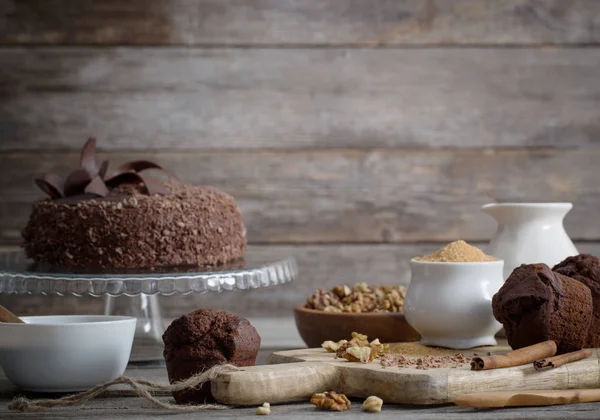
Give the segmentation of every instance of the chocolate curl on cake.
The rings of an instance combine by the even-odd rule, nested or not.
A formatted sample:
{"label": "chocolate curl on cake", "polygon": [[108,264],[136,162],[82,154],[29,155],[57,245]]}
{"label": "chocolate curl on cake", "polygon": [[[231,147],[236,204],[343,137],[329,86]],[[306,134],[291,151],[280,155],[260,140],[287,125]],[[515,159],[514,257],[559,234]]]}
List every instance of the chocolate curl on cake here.
{"label": "chocolate curl on cake", "polygon": [[147,169],[157,169],[162,171],[168,175],[170,179],[177,179],[176,177],[155,163],[150,161],[132,161],[122,164],[112,176],[106,182],[106,184],[114,188],[115,186],[126,183],[143,183],[149,196],[156,194],[164,195],[168,194],[168,191],[162,183],[140,173],[141,172]]}
{"label": "chocolate curl on cake", "polygon": [[163,183],[140,173],[145,170],[152,169],[160,170],[168,176],[170,182],[181,182],[173,174],[165,170],[159,165],[150,161],[133,161],[127,162],[118,167],[116,172],[107,178],[109,161],[103,161],[99,168],[96,162],[96,138],[89,138],[83,147],[80,158],[80,168],[71,171],[65,179],[55,174],[48,174],[34,180],[36,185],[53,199],[76,196],[84,194],[101,197],[107,196],[112,188],[128,184],[143,185],[146,193],[150,195],[158,194],[165,195],[170,193]]}

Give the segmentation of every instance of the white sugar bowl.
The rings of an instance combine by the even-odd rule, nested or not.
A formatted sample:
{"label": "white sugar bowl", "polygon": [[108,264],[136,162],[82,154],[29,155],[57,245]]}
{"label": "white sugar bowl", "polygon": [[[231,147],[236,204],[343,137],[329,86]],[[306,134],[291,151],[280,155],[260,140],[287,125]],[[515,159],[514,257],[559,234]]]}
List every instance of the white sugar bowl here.
{"label": "white sugar bowl", "polygon": [[22,389],[35,392],[66,392],[87,390],[97,385],[114,379],[123,374],[128,362],[133,342],[136,324],[136,318],[121,316],[97,316],[33,316],[20,318],[26,323],[0,323],[0,364],[9,380]]}
{"label": "white sugar bowl", "polygon": [[411,280],[405,301],[405,316],[410,325],[422,335],[421,343],[425,345],[445,347],[456,349],[464,349],[488,345],[496,345],[495,335],[501,328],[501,324],[497,322],[492,313],[492,297],[503,284],[503,261],[471,262],[430,262],[411,260]]}

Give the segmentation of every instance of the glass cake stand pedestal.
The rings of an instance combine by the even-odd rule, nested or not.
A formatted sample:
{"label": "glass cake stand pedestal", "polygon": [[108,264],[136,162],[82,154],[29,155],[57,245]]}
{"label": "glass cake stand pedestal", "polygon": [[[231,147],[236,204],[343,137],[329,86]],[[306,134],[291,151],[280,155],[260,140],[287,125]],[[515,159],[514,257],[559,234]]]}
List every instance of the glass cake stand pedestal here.
{"label": "glass cake stand pedestal", "polygon": [[95,273],[67,272],[34,267],[31,261],[26,258],[23,252],[0,252],[0,293],[9,294],[17,294],[90,296],[105,297],[104,313],[108,315],[123,315],[132,316],[137,319],[136,332],[130,362],[148,362],[162,359],[162,335],[164,331],[163,319],[161,315],[158,295],[169,296],[179,294],[224,292],[228,291],[258,289],[291,282],[297,277],[297,265],[293,258],[274,260],[248,258],[222,266],[206,268],[193,266],[187,267],[172,267],[149,271],[129,271]]}

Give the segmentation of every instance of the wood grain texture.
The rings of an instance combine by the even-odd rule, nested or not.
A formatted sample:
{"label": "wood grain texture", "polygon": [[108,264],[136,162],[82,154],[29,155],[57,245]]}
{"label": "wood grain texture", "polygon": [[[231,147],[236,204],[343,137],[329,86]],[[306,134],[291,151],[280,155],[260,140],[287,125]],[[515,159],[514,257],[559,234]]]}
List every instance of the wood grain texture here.
{"label": "wood grain texture", "polygon": [[587,44],[599,42],[600,5],[595,0],[505,0],[496,2],[473,0],[367,0],[345,1],[327,0],[318,2],[262,0],[127,0],[105,0],[86,2],[76,0],[28,1],[1,0],[0,5],[0,44],[129,45],[302,45],[326,46],[337,45],[375,46],[384,45],[459,45],[466,44],[487,45],[510,44],[520,45],[539,44]]}
{"label": "wood grain texture", "polygon": [[[218,294],[213,293],[198,295],[159,297],[163,315],[168,322],[184,314],[200,308],[210,308],[233,312],[246,317],[275,316],[292,316],[294,307],[303,303],[318,288],[330,289],[337,284],[352,285],[363,280],[371,284],[408,284],[410,280],[409,259],[415,256],[429,253],[443,244],[424,244],[380,245],[314,245],[294,246],[288,245],[266,246],[251,246],[249,252],[256,257],[267,256],[274,258],[294,256],[298,262],[300,276],[296,281],[289,284],[263,289],[244,292],[225,292]],[[100,298],[86,297],[58,296],[0,295],[0,303],[18,315],[71,314],[102,314],[104,309],[104,300]],[[577,243],[578,251],[600,256],[600,243]],[[124,296],[116,299],[129,299]]]}
{"label": "wood grain texture", "polygon": [[597,65],[600,60],[600,49],[479,49],[475,48],[381,49],[298,49],[108,48],[0,48],[0,91],[4,99],[0,102],[0,150],[79,150],[81,141],[94,134],[104,150],[272,149],[434,147],[555,147],[596,146],[600,137],[600,82]]}
{"label": "wood grain texture", "polygon": [[[158,162],[177,173],[184,181],[215,186],[232,194],[240,204],[251,243],[332,243],[448,241],[460,238],[467,240],[489,240],[495,229],[495,221],[480,210],[481,205],[491,202],[530,201],[572,201],[575,207],[566,218],[566,230],[575,239],[600,240],[600,221],[597,217],[600,189],[597,179],[600,175],[600,148],[563,150],[420,150],[416,149],[362,150],[280,151],[116,154],[100,154],[116,165],[126,160],[145,158]],[[18,230],[25,224],[33,201],[43,196],[31,182],[33,174],[55,171],[64,175],[68,168],[78,166],[78,155],[74,153],[45,154],[44,158],[30,154],[12,153],[3,155],[0,182],[0,229],[4,238],[18,238]]]}
{"label": "wood grain texture", "polygon": [[[145,420],[149,418],[160,420],[192,420],[217,419],[230,420],[244,418],[256,418],[255,407],[238,408],[227,410],[173,414],[157,408],[130,394],[123,395],[123,388],[118,387],[104,398],[98,398],[78,407],[57,408],[45,413],[34,413],[26,414],[9,411],[7,407],[10,401],[20,393],[6,378],[0,369],[0,417],[4,420],[17,420],[38,418],[42,415],[46,418],[81,419],[92,417],[98,420],[111,420],[122,417],[132,420]],[[384,403],[382,412],[377,414],[376,420],[498,420],[530,420],[597,419],[600,415],[600,403],[577,404],[547,407],[513,408],[509,410],[485,410],[447,405],[430,407],[388,404]],[[282,405],[272,405],[269,420],[323,419],[328,416],[327,412],[320,411],[306,401]],[[129,366],[125,374],[132,377],[142,378],[161,383],[167,383],[167,373],[164,367]],[[363,412],[361,408],[362,399],[354,399],[349,410],[339,416],[347,420],[373,420],[373,414]],[[173,402],[172,397],[158,391],[155,396],[166,402]],[[331,417],[337,417],[336,413],[331,413]]]}
{"label": "wood grain texture", "polygon": [[[596,351],[590,358],[545,371],[536,371],[531,364],[509,368],[486,371],[472,371],[468,365],[456,368],[445,367],[422,370],[411,368],[384,368],[376,361],[366,364],[349,362],[319,348],[283,351],[272,354],[267,360],[274,365],[249,367],[238,371],[221,374],[212,381],[211,391],[216,400],[226,404],[255,405],[263,401],[282,402],[300,398],[306,398],[325,389],[332,389],[349,397],[362,398],[375,394],[388,403],[426,405],[453,402],[457,396],[474,392],[516,390],[543,390],[573,388],[597,388],[600,384],[600,368]],[[495,355],[505,353],[509,348],[505,341],[498,346],[477,348],[461,352],[470,357],[473,353],[490,352]]]}
{"label": "wood grain texture", "polygon": [[497,407],[531,406],[556,405],[589,402],[596,402],[600,401],[600,390],[596,389],[574,389],[570,390],[527,391],[506,391],[488,392],[468,394],[459,396],[455,399],[455,404],[465,406],[484,408]]}

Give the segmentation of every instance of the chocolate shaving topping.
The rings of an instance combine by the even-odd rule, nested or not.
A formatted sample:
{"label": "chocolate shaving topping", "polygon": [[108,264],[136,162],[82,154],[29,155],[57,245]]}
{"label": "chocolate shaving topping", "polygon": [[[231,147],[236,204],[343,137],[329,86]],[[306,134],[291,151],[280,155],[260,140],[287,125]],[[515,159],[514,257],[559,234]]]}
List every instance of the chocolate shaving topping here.
{"label": "chocolate shaving topping", "polygon": [[41,178],[37,178],[34,180],[36,184],[41,189],[52,198],[54,199],[62,197],[62,192],[64,188],[64,180],[58,176],[54,174],[48,174]]}
{"label": "chocolate shaving topping", "polygon": [[96,176],[98,171],[95,158],[96,150],[96,138],[89,138],[85,144],[82,150],[80,160],[80,164],[83,169],[92,177]]}
{"label": "chocolate shaving topping", "polygon": [[103,197],[105,197],[110,192],[106,185],[103,181],[101,177],[98,175],[89,182],[84,189],[84,193],[97,195]]}
{"label": "chocolate shaving topping", "polygon": [[91,182],[92,178],[86,170],[82,169],[76,169],[69,174],[66,179],[64,185],[63,196],[71,196],[78,195],[84,192],[87,185]]}
{"label": "chocolate shaving topping", "polygon": [[[117,172],[119,173],[130,172],[134,171],[135,172],[140,172],[146,169],[162,169],[161,167],[153,162],[149,161],[131,161],[123,164],[118,167]],[[168,171],[162,170],[166,173]],[[115,176],[115,174],[112,175]]]}
{"label": "chocolate shaving topping", "polygon": [[167,195],[169,190],[160,182],[136,172],[125,172],[114,176],[105,182],[110,188],[114,188],[119,185],[128,184],[143,184],[148,195],[160,194],[161,195]]}
{"label": "chocolate shaving topping", "polygon": [[109,161],[107,160],[102,163],[99,172],[98,170],[98,174],[103,180],[106,175],[106,173],[108,169]]}
{"label": "chocolate shaving topping", "polygon": [[179,179],[156,163],[149,161],[130,161],[119,166],[114,174],[106,178],[109,162],[104,160],[98,169],[96,161],[96,138],[89,138],[83,147],[80,158],[80,168],[71,171],[64,179],[55,174],[47,174],[35,180],[36,185],[45,193],[54,199],[77,196],[91,196],[106,197],[111,190],[121,185],[132,184],[143,186],[145,191],[149,195],[167,195],[169,191],[162,182],[141,174],[143,170],[152,169],[161,171],[167,175],[170,182],[179,183]]}

